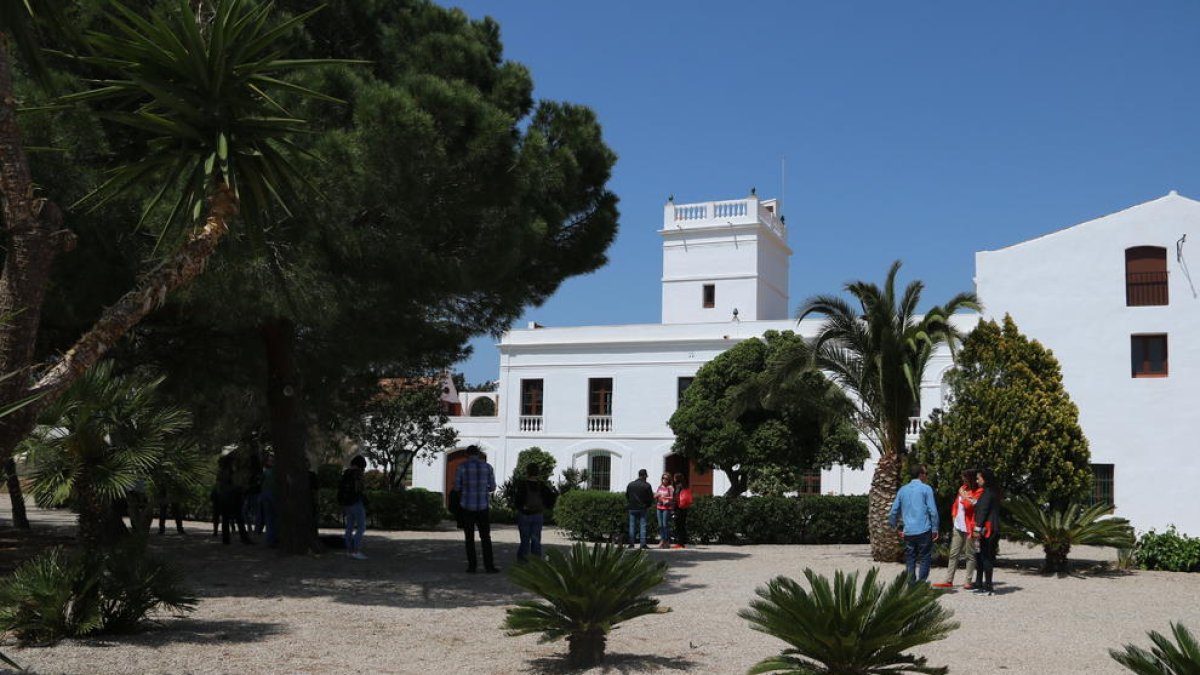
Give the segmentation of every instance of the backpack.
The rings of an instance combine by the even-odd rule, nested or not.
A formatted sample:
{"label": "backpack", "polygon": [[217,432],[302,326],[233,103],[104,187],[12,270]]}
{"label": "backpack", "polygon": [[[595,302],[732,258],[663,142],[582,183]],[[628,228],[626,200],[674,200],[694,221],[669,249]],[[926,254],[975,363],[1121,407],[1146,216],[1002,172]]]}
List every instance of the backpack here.
{"label": "backpack", "polygon": [[541,513],[545,510],[546,506],[543,500],[542,493],[541,484],[534,481],[527,481],[524,504],[521,505],[522,512],[526,514],[536,514]]}
{"label": "backpack", "polygon": [[692,490],[689,488],[683,488],[678,495],[678,508],[683,509],[691,508],[693,504],[693,499]]}
{"label": "backpack", "polygon": [[357,477],[353,469],[347,469],[343,473],[338,485],[337,492],[337,499],[340,505],[345,506],[350,506],[359,501],[360,497],[356,488]]}

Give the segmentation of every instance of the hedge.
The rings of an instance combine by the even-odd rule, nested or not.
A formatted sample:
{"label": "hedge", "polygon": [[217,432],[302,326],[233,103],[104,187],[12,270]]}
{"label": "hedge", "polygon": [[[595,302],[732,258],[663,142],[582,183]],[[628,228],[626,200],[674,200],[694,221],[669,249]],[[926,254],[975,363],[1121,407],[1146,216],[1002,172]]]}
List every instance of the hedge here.
{"label": "hedge", "polygon": [[[706,496],[697,498],[688,516],[689,539],[695,543],[746,544],[859,544],[868,542],[867,496],[814,496],[796,497],[738,497]],[[627,506],[624,494],[597,491],[575,490],[560,498],[555,510],[558,525],[570,538],[591,541],[624,541],[628,526]],[[648,537],[657,537],[657,524],[652,512],[648,520]]]}
{"label": "hedge", "polygon": [[1178,533],[1174,526],[1170,526],[1164,533],[1156,533],[1153,529],[1141,535],[1134,548],[1134,555],[1137,566],[1143,569],[1182,572],[1200,572],[1200,539]]}
{"label": "hedge", "polygon": [[[429,491],[421,488],[411,488],[403,491],[367,491],[367,526],[372,529],[387,530],[436,530],[442,520],[448,517],[444,505],[442,493]],[[343,508],[337,501],[335,488],[322,488],[319,494],[318,520],[321,527],[340,527],[344,525]]]}

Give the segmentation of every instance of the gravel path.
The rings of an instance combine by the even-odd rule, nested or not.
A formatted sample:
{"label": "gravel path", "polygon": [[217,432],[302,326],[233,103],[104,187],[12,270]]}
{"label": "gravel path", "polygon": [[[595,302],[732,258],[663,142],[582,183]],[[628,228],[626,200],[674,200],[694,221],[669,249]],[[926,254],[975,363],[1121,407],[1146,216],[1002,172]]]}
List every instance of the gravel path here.
{"label": "gravel path", "polygon": [[[5,652],[36,673],[449,673],[488,674],[565,672],[565,642],[539,644],[535,636],[506,637],[500,628],[505,608],[520,592],[502,575],[466,575],[459,531],[368,533],[364,549],[371,559],[357,562],[336,554],[289,559],[261,546],[221,545],[201,523],[189,523],[189,535],[156,537],[151,545],[184,567],[202,599],[197,611],[185,617],[161,617],[161,625],[136,636],[63,642],[51,648],[4,648]],[[950,665],[951,672],[1033,674],[1124,672],[1106,653],[1130,641],[1147,646],[1146,630],[1166,631],[1170,620],[1181,620],[1200,632],[1200,574],[1082,572],[1068,578],[1047,578],[1034,573],[1035,551],[1005,544],[1008,567],[997,569],[997,596],[985,597],[957,590],[943,600],[963,626],[946,640],[918,649],[935,665]],[[752,599],[755,588],[776,575],[800,576],[806,566],[824,574],[871,567],[866,546],[709,546],[650,553],[670,564],[668,580],[657,594],[672,613],[637,618],[610,634],[607,665],[589,672],[641,672],[744,673],[755,661],[784,649],[783,642],[751,630],[736,613]],[[498,562],[503,565],[514,559],[517,537],[515,527],[498,526],[494,534]],[[1080,559],[1103,561],[1112,557],[1106,550],[1080,550]],[[567,541],[548,530],[547,545],[566,545]],[[61,520],[61,515],[37,512],[34,521]],[[885,564],[884,575],[895,575],[902,566]]]}

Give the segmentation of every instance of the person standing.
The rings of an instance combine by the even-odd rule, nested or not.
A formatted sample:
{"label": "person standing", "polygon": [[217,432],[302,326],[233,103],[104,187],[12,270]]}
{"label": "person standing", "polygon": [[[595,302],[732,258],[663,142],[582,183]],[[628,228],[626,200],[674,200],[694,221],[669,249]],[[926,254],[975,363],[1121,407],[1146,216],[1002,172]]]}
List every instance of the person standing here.
{"label": "person standing", "polygon": [[461,508],[463,513],[464,536],[468,565],[466,573],[476,573],[477,568],[474,538],[476,528],[478,527],[485,571],[489,573],[496,573],[500,571],[494,564],[492,544],[490,534],[489,498],[496,488],[493,468],[481,458],[481,449],[474,444],[467,447],[467,461],[457,468],[453,488],[459,492]]}
{"label": "person standing", "polygon": [[235,524],[242,543],[247,544],[253,543],[247,534],[242,511],[242,491],[235,482],[234,467],[234,456],[230,454],[222,457],[218,460],[218,466],[216,496],[216,502],[220,515],[222,544],[230,544],[230,528]]}
{"label": "person standing", "polygon": [[687,517],[693,503],[693,495],[685,477],[682,473],[675,473],[674,477],[675,497],[675,543],[672,548],[685,548],[687,544]]}
{"label": "person standing", "polygon": [[944,582],[932,584],[938,588],[952,588],[960,559],[966,561],[966,582],[962,588],[969,590],[973,588],[972,583],[976,568],[976,563],[973,547],[975,505],[983,491],[975,487],[975,477],[978,472],[973,468],[961,473],[962,482],[954,498],[950,511],[954,526],[948,557],[949,558],[947,574]]}
{"label": "person standing", "polygon": [[520,540],[517,556],[518,561],[525,562],[528,555],[541,557],[542,553],[541,538],[544,520],[544,511],[553,508],[556,497],[554,492],[543,478],[538,475],[538,465],[531,463],[526,466],[526,477],[516,485],[515,500],[516,517]]}
{"label": "person standing", "polygon": [[[344,539],[348,557],[358,560],[368,559],[361,551],[362,541],[366,524],[366,503],[364,474],[366,466],[366,459],[360,455],[352,459],[349,467],[344,471],[338,487],[338,499],[343,508],[345,524]],[[273,530],[273,519],[268,517],[268,534]],[[266,482],[264,479],[264,495]]]}
{"label": "person standing", "polygon": [[998,550],[998,544],[1000,532],[1000,505],[1001,497],[992,470],[984,468],[976,474],[976,487],[982,491],[975,506],[975,524],[974,533],[979,542],[979,547],[976,555],[977,567],[976,571],[975,592],[993,596],[993,573]]}
{"label": "person standing", "polygon": [[647,480],[648,474],[647,470],[641,469],[638,473],[638,478],[627,485],[626,492],[628,515],[629,547],[633,548],[635,544],[635,527],[640,534],[641,549],[647,549],[647,528],[646,521],[647,511],[654,502],[654,490]]}
{"label": "person standing", "polygon": [[672,475],[668,473],[663,473],[660,484],[655,493],[655,499],[657,503],[657,512],[660,548],[670,548],[670,522],[674,511],[673,507],[675,496],[675,492],[672,483]]}
{"label": "person standing", "polygon": [[897,527],[897,516],[902,515],[902,525],[901,532],[905,542],[905,557],[906,569],[910,580],[921,581],[927,580],[930,566],[933,543],[938,539],[938,515],[932,488],[924,482],[927,472],[923,465],[916,465],[910,471],[911,481],[899,489],[889,513],[889,522],[892,528]]}
{"label": "person standing", "polygon": [[263,527],[265,527],[265,537],[268,547],[276,547],[278,543],[276,512],[276,494],[277,484],[273,453],[268,453],[264,458],[259,484],[258,508]]}

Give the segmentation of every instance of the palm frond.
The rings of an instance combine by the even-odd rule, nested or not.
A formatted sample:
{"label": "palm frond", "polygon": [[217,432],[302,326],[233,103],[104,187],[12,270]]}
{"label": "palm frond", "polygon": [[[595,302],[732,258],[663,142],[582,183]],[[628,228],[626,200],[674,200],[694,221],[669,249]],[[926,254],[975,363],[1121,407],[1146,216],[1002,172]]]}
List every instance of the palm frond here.
{"label": "palm frond", "polygon": [[1174,640],[1155,631],[1150,631],[1149,636],[1154,646],[1149,650],[1133,645],[1126,645],[1123,651],[1109,650],[1110,656],[1116,661],[1138,675],[1197,675],[1200,671],[1200,643],[1182,623],[1171,622],[1170,627]]}

